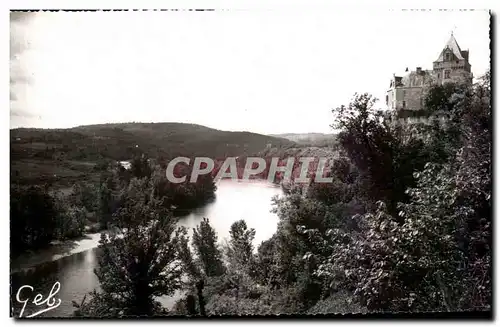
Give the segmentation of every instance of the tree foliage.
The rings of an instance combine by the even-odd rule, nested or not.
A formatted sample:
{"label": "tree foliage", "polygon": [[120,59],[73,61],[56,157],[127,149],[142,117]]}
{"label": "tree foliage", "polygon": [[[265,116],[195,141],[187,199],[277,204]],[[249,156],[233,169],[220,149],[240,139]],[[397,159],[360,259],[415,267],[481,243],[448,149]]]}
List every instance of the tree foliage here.
{"label": "tree foliage", "polygon": [[[113,231],[101,234],[100,246],[99,265],[95,272],[99,280],[102,291],[94,294],[92,300],[107,305],[109,312],[120,315],[150,315],[157,314],[158,306],[154,298],[173,294],[181,285],[181,269],[177,249],[177,241],[175,236],[176,220],[155,196],[152,184],[148,179],[132,179],[126,193],[126,199],[124,206],[119,209],[113,218]],[[91,304],[80,307],[79,314],[92,315]]]}
{"label": "tree foliage", "polygon": [[[427,134],[427,151],[439,151],[443,149],[433,141],[439,138],[444,139],[448,148],[445,156],[428,156],[435,159],[413,169],[412,178],[404,182],[406,198],[399,198],[394,211],[386,205],[387,198],[381,193],[377,198],[376,208],[355,216],[359,230],[332,228],[322,235],[318,230],[310,231],[323,238],[331,249],[331,255],[323,259],[316,272],[332,289],[341,288],[351,290],[357,301],[371,310],[408,311],[426,311],[489,310],[491,301],[491,113],[488,76],[480,83],[466,90],[450,86],[445,86],[447,101],[434,101],[435,108],[448,111],[443,124],[435,124],[429,129],[423,129]],[[350,150],[353,161],[359,160],[357,152]],[[351,134],[352,125],[344,124],[347,135]],[[348,147],[353,144],[343,143]]]}
{"label": "tree foliage", "polygon": [[245,220],[238,220],[232,224],[229,231],[230,235],[229,247],[227,249],[227,254],[229,261],[241,265],[242,267],[246,267],[251,265],[254,258],[254,253],[253,242],[255,235],[255,229],[252,228],[248,229]]}
{"label": "tree foliage", "polygon": [[222,259],[222,253],[217,242],[217,236],[215,230],[211,227],[208,219],[204,218],[196,228],[193,228],[193,233],[192,244],[197,257],[204,273],[207,277],[220,276],[224,271],[224,267]]}
{"label": "tree foliage", "polygon": [[27,187],[29,188],[11,186],[10,203],[11,241],[11,248],[13,255],[24,250],[40,248],[49,244],[54,238],[56,234],[56,228],[58,214],[54,199],[48,192],[47,188],[35,187]]}

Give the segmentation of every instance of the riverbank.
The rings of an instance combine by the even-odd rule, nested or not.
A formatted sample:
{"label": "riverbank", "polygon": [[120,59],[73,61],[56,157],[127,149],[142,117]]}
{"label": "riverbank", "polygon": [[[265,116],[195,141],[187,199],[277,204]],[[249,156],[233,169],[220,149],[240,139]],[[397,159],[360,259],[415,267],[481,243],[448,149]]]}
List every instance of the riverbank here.
{"label": "riverbank", "polygon": [[[53,241],[46,247],[42,249],[27,251],[10,260],[10,272],[15,273],[28,270],[34,268],[39,265],[44,263],[58,260],[62,258],[93,249],[98,247],[101,234],[107,230],[103,230],[95,233],[88,233],[80,237],[72,239],[68,239],[63,241]],[[190,214],[195,208],[186,212],[186,210],[181,210],[181,212],[174,212],[175,218],[180,218]],[[216,200],[215,199],[206,203],[208,204]]]}
{"label": "riverbank", "polygon": [[69,256],[92,249],[97,247],[100,239],[101,232],[97,233],[87,234],[80,238],[63,241],[55,241],[51,243],[51,245],[46,248],[34,251],[26,252],[11,260],[10,265],[11,274],[28,269],[33,268],[43,263],[58,260],[64,257]]}
{"label": "riverbank", "polygon": [[[80,237],[68,239],[63,241],[56,240],[51,242],[48,246],[38,250],[32,250],[19,254],[16,258],[11,258],[10,265],[10,273],[16,273],[24,270],[28,270],[44,263],[58,260],[62,258],[93,249],[98,247],[101,234],[107,230],[100,230],[102,231],[87,233]],[[173,213],[175,217],[180,218],[184,216],[189,215],[192,211],[211,203],[215,201],[215,194],[214,198],[195,208],[179,210],[174,209]],[[96,229],[91,229],[88,231],[96,231]]]}

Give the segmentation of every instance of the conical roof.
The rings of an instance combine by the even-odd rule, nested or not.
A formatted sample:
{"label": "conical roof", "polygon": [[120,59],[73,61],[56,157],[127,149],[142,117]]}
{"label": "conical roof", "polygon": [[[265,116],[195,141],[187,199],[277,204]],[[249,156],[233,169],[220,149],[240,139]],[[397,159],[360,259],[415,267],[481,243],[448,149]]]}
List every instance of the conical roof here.
{"label": "conical roof", "polygon": [[460,60],[464,59],[461,53],[461,50],[453,34],[451,34],[450,38],[441,52],[439,57],[436,61],[440,62],[445,60],[444,59],[444,50],[448,48],[452,50],[453,54]]}

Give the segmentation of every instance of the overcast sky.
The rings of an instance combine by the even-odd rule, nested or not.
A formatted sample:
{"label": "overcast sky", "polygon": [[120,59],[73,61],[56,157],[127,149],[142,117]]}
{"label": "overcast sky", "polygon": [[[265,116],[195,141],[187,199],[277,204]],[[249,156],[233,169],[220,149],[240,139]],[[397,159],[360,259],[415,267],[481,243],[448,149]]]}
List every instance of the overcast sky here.
{"label": "overcast sky", "polygon": [[11,128],[21,127],[65,128],[79,125],[112,122],[190,122],[224,130],[246,130],[263,134],[294,132],[329,132],[332,119],[331,109],[342,104],[347,104],[355,92],[369,92],[383,100],[393,73],[403,73],[406,67],[430,69],[453,31],[461,49],[470,49],[470,61],[475,77],[483,74],[489,67],[489,16],[487,11],[448,12],[361,11],[295,11],[286,9],[269,11],[171,12],[83,12],[35,13],[11,16]]}

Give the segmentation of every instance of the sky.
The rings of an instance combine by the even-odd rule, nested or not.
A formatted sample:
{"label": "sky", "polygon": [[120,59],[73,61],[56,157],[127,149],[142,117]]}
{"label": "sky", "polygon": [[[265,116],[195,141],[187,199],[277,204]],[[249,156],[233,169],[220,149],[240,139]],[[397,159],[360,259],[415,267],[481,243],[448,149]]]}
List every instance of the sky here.
{"label": "sky", "polygon": [[10,127],[67,128],[80,125],[116,122],[182,122],[199,124],[222,130],[249,131],[263,134],[332,132],[330,125],[333,121],[332,109],[350,101],[354,93],[368,92],[383,100],[392,75],[404,73],[405,67],[431,69],[452,32],[463,50],[468,49],[473,73],[477,78],[490,68],[489,12],[485,11],[468,11],[332,10],[255,10],[204,12],[42,12],[11,15],[10,28]]}

